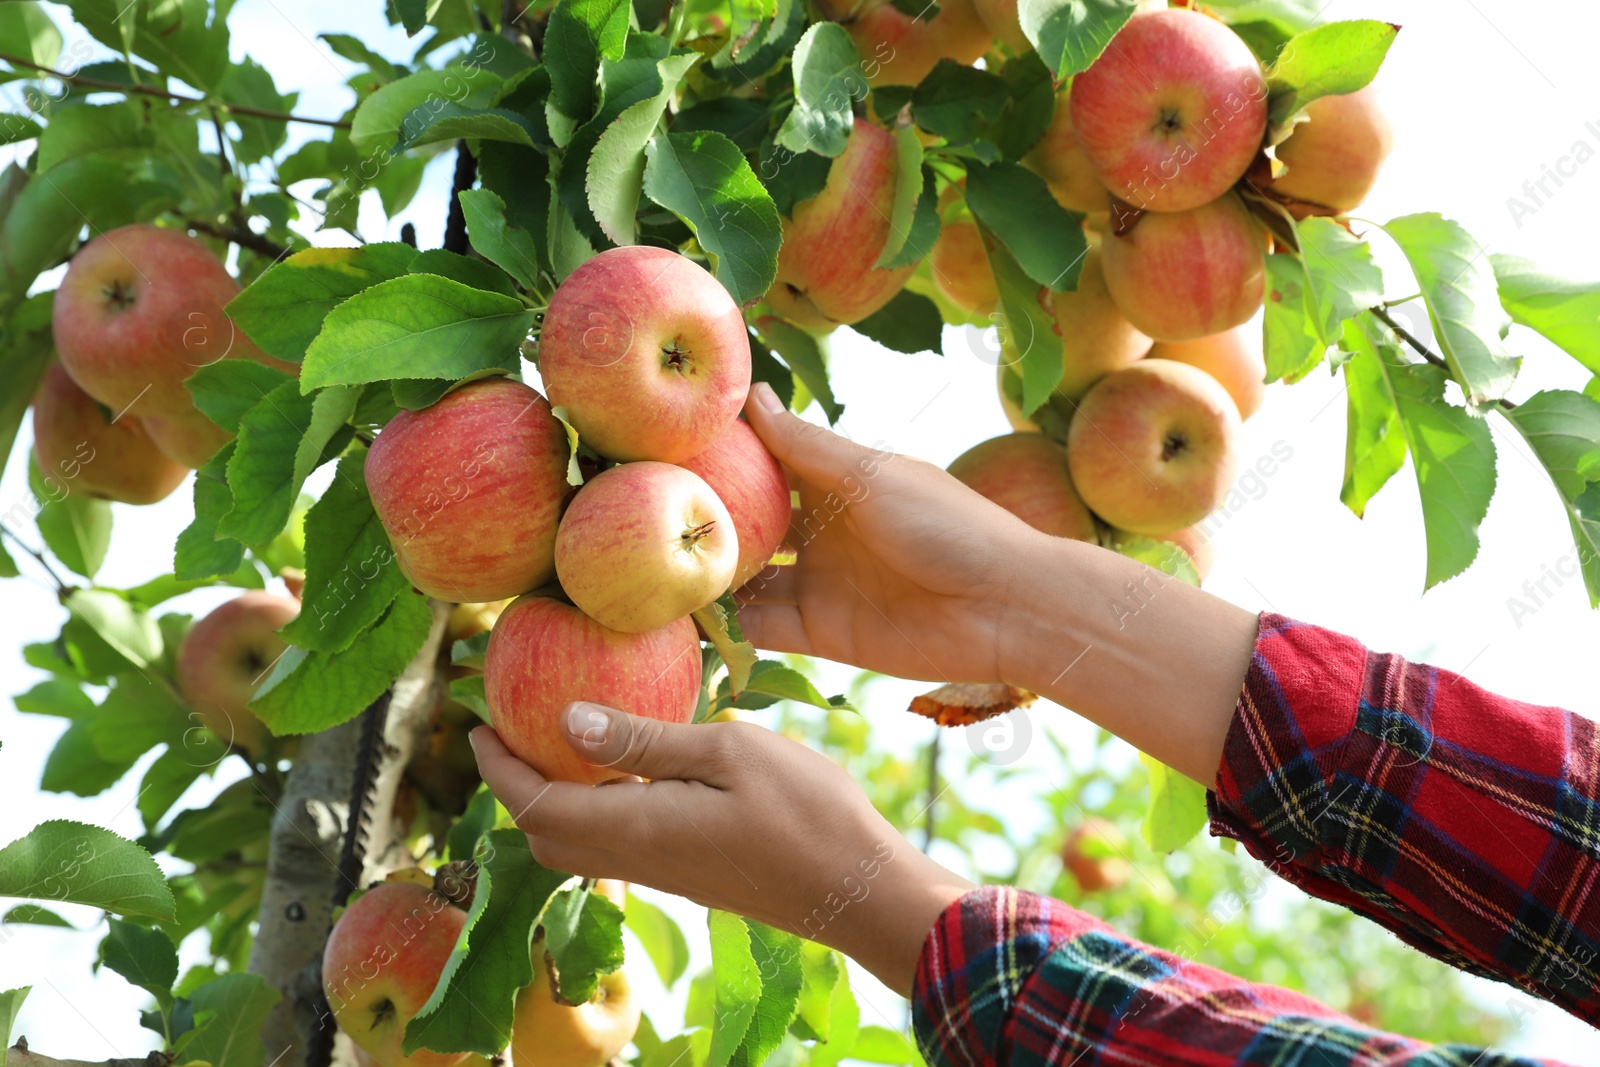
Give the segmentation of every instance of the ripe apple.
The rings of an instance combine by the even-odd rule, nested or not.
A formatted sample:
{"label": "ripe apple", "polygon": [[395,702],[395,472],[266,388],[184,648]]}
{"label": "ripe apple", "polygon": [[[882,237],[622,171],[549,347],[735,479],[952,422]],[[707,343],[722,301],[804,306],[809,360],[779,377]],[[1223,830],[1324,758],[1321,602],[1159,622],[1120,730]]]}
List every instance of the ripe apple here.
{"label": "ripe apple", "polygon": [[1069,475],[1065,447],[1039,433],[1016,433],[983,441],[956,458],[947,469],[951,475],[1038,530],[1051,535],[1091,542],[1098,540],[1094,519],[1074,488]]}
{"label": "ripe apple", "polygon": [[1133,867],[1126,857],[1128,850],[1128,840],[1116,826],[1103,819],[1091,817],[1074,829],[1063,846],[1062,861],[1083,892],[1096,892],[1118,888],[1127,882]]}
{"label": "ripe apple", "polygon": [[1018,0],[972,0],[974,8],[989,32],[996,40],[1014,53],[1019,54],[1034,50],[1020,26],[1018,11]]}
{"label": "ripe apple", "polygon": [[512,1059],[520,1067],[605,1067],[632,1040],[641,1020],[641,1006],[632,993],[626,971],[622,968],[601,977],[594,997],[575,1007],[556,998],[542,937],[532,944],[534,981],[517,994],[511,1041]]}
{"label": "ripe apple", "polygon": [[223,358],[250,358],[292,374],[299,368],[267,356],[238,331],[222,309],[239,292],[239,284],[205,245],[177,230],[136,223],[96,237],[73,256],[54,298],[52,333],[63,366],[82,389],[120,418],[131,409],[143,419],[150,436],[167,455],[189,467],[198,469],[230,436],[198,411],[183,383],[197,368]]}
{"label": "ripe apple", "polygon": [[1261,148],[1266,127],[1268,89],[1258,61],[1241,38],[1220,21],[1188,9],[1173,8],[1135,13],[1096,61],[1074,79],[1071,101],[1073,131],[1104,184],[1123,201],[1145,210],[1162,212],[1185,211],[1218,198],[1239,180]]}
{"label": "ripe apple", "polygon": [[1040,139],[1024,158],[1024,164],[1044,178],[1058,202],[1069,210],[1086,213],[1107,211],[1108,192],[1075,135],[1072,120],[1070,84],[1056,96],[1052,121]]}
{"label": "ripe apple", "polygon": [[258,590],[248,591],[218,607],[192,625],[179,647],[176,666],[179,688],[195,716],[229,747],[254,755],[261,753],[271,738],[248,705],[259,687],[288,646],[276,632],[300,613],[299,600]]}
{"label": "ripe apple", "polygon": [[1111,525],[1149,535],[1165,535],[1199,521],[1219,504],[1232,483],[1238,464],[1236,440],[1240,421],[1234,402],[1215,380],[1196,368],[1176,362],[1147,358],[1103,378],[1081,401],[1067,433],[1068,463],[1073,483],[1089,508]]}
{"label": "ripe apple", "polygon": [[559,717],[573,701],[588,701],[673,723],[691,722],[698,702],[701,677],[701,660],[696,628],[691,620],[682,617],[656,630],[629,635],[602,626],[573,606],[552,598],[530,595],[518,599],[501,616],[493,629],[486,656],[485,694],[494,727],[509,750],[548,779],[593,784],[620,776],[620,772],[588,763],[565,741]]}
{"label": "ripe apple", "polygon": [[1260,230],[1238,196],[1232,193],[1188,212],[1143,214],[1126,234],[1106,236],[1102,248],[1102,265],[1107,288],[1117,305],[1136,328],[1158,341],[1188,341],[1223,332],[1248,321],[1262,306],[1265,289],[1264,241]]}
{"label": "ripe apple", "polygon": [[671,250],[641,245],[609,249],[583,263],[555,290],[542,326],[538,365],[552,404],[562,408],[584,442],[609,459],[677,462],[705,449],[741,410],[750,384],[750,339],[740,310],[726,289],[703,267]]}
{"label": "ripe apple", "polygon": [[[776,279],[764,299],[783,319],[808,329],[823,330],[859,321],[881,308],[902,289],[915,264],[891,270],[874,268],[890,237],[899,159],[894,136],[884,128],[857,117],[845,151],[831,163],[823,191],[795,205],[791,218],[784,220]],[[885,8],[902,19],[896,8]]]}
{"label": "ripe apple", "polygon": [[499,600],[531,590],[554,577],[554,544],[561,509],[573,491],[566,478],[570,451],[566,431],[538,391],[506,378],[475,381],[450,393],[428,408],[398,413],[377,436],[364,465],[374,507],[387,532],[402,570],[416,587],[431,597],[458,603]]}
{"label": "ripe apple", "polygon": [[1307,120],[1294,127],[1290,136],[1275,148],[1276,157],[1287,166],[1285,172],[1271,182],[1272,189],[1284,197],[1333,209],[1342,213],[1356,209],[1371,191],[1382,166],[1393,148],[1393,134],[1373,84],[1353,93],[1320,97],[1306,107]]}
{"label": "ripe apple", "polygon": [[1220,383],[1233,399],[1243,420],[1259,409],[1264,398],[1266,369],[1263,351],[1262,329],[1260,323],[1248,323],[1222,333],[1186,342],[1158,342],[1149,351],[1150,358],[1166,359],[1188,364],[1207,372]]}
{"label": "ripe apple", "polygon": [[1106,374],[1133,363],[1148,352],[1152,340],[1138,329],[1121,310],[1108,288],[1102,251],[1092,245],[1084,256],[1076,289],[1050,294],[1050,305],[1063,346],[1063,373],[1055,392],[1070,401],[1076,401],[1097,381]]}
{"label": "ripe apple", "polygon": [[702,477],[687,469],[669,464],[644,461],[610,468],[583,485],[561,519],[555,546],[555,568],[564,591],[580,609],[604,626],[629,634],[653,630],[708,605],[729,589],[740,561],[740,548],[735,526],[727,507]]}
{"label": "ripe apple", "polygon": [[381,1067],[451,1067],[466,1060],[468,1053],[442,1053],[424,1049],[405,1057],[400,1051],[405,1027],[430,998],[465,924],[467,914],[428,888],[407,881],[386,882],[364,893],[346,909],[335,924],[324,949],[322,975],[324,990],[340,1028]]}
{"label": "ripe apple", "polygon": [[933,283],[945,297],[967,314],[979,317],[989,316],[998,306],[998,291],[980,232],[957,187],[953,185],[941,192],[942,224],[939,236],[928,257]]}
{"label": "ripe apple", "polygon": [[680,464],[702,478],[724,505],[731,517],[738,544],[738,561],[730,584],[736,589],[765,569],[787,534],[792,510],[790,492],[784,471],[748,424],[737,418],[708,449]]}
{"label": "ripe apple", "polygon": [[110,422],[101,407],[75,383],[59,363],[50,364],[31,403],[35,453],[41,472],[73,493],[136,505],[153,504],[165,498],[183,481],[188,469],[159,451],[138,417],[130,413]]}
{"label": "ripe apple", "polygon": [[861,67],[870,85],[918,85],[943,57],[964,65],[971,65],[987,51],[993,37],[970,0],[941,0],[936,16],[921,20],[898,9],[888,0],[822,0],[821,7],[833,20],[841,22],[854,41],[861,58]]}

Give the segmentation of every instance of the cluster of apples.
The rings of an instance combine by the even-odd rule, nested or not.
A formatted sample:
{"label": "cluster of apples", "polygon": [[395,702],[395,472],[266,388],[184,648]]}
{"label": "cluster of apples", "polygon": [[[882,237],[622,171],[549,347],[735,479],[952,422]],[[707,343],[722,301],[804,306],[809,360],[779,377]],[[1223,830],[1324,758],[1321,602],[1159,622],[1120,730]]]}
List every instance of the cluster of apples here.
{"label": "cluster of apples", "polygon": [[[673,251],[643,245],[610,249],[580,265],[554,292],[540,329],[539,366],[549,400],[525,384],[503,378],[473,381],[424,409],[400,413],[378,434],[364,465],[369,490],[403,571],[422,593],[459,604],[517,598],[495,621],[486,656],[484,690],[495,727],[510,749],[548,778],[594,783],[615,775],[581,760],[562,738],[557,717],[572,700],[598,701],[668,721],[688,722],[697,706],[701,676],[697,628],[689,616],[759,572],[773,556],[789,526],[790,494],[783,471],[739,414],[751,380],[749,337],[741,312],[725,288],[701,266]],[[602,468],[575,490],[568,479],[573,456],[568,425]]]}
{"label": "cluster of apples", "polygon": [[[401,1050],[406,1026],[431,997],[466,923],[466,912],[429,887],[401,876],[366,891],[341,913],[325,946],[322,964],[323,987],[336,1020],[370,1067],[468,1067],[485,1062],[472,1054],[420,1050],[406,1057]],[[552,984],[543,939],[537,938],[529,945],[535,978],[516,996],[510,1049],[514,1062],[525,1067],[604,1067],[631,1041],[640,1023],[641,1007],[633,996],[625,969],[602,976],[593,998],[579,1005],[560,1000]],[[601,879],[592,889],[620,908],[625,907],[626,885]]]}

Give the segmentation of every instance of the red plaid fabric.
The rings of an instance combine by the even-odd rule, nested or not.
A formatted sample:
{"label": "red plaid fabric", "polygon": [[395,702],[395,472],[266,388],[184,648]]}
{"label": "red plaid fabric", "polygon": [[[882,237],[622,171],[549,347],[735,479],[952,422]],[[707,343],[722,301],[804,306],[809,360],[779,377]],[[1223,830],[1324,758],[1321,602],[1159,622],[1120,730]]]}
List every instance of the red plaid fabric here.
{"label": "red plaid fabric", "polygon": [[[1267,613],[1210,800],[1213,833],[1235,837],[1275,872],[1306,890],[1375,919],[1424,952],[1550,1000],[1593,1024],[1600,1018],[1596,889],[1600,887],[1600,747],[1591,722],[1559,709],[1535,707],[1491,695],[1451,673],[1368,651],[1350,638]],[[931,1065],[1159,1065],[1163,1067],[1421,1065],[1492,1067],[1546,1063],[1463,1046],[1437,1046],[1370,1029],[1300,994],[1248,982],[1135,941],[1058,901],[1004,887],[987,887],[964,896],[939,919],[922,950],[913,995],[913,1018],[919,1045]]]}

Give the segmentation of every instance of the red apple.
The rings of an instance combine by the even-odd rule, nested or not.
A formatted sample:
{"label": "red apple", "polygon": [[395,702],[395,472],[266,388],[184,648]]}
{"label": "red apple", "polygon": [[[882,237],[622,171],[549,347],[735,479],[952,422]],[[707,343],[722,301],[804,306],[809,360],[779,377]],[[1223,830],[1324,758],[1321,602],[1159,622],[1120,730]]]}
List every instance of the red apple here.
{"label": "red apple", "polygon": [[1056,96],[1051,123],[1040,140],[1024,157],[1025,164],[1044,178],[1058,202],[1069,210],[1085,213],[1104,212],[1108,206],[1108,192],[1073,132],[1070,85]]}
{"label": "red apple", "polygon": [[1159,342],[1149,352],[1150,357],[1185,363],[1205,371],[1219,382],[1234,400],[1242,419],[1247,419],[1259,409],[1264,398],[1266,369],[1263,351],[1262,326],[1258,323],[1248,323],[1223,333],[1186,342]]}
{"label": "red apple", "polygon": [[691,722],[699,699],[701,660],[696,627],[685,617],[653,631],[631,635],[608,629],[572,606],[548,597],[524,596],[511,605],[496,622],[486,655],[485,690],[493,725],[508,749],[548,779],[593,784],[620,776],[620,772],[585,762],[563,737],[560,715],[574,701],[594,702],[634,714],[676,723]]}
{"label": "red apple", "polygon": [[1068,430],[1068,462],[1073,483],[1089,508],[1111,525],[1149,535],[1167,534],[1200,521],[1220,503],[1236,475],[1238,461],[1236,440],[1240,421],[1234,402],[1212,377],[1186,364],[1147,358],[1103,378],[1082,400]]}
{"label": "red apple", "polygon": [[791,513],[790,491],[782,468],[747,423],[737,418],[708,449],[680,464],[702,478],[726,507],[736,532],[739,554],[731,585],[736,589],[765,569],[787,534]]}
{"label": "red apple", "polygon": [[1372,84],[1354,93],[1321,97],[1306,106],[1306,121],[1295,126],[1290,136],[1275,148],[1275,155],[1287,168],[1271,185],[1274,191],[1289,199],[1330,208],[1342,213],[1356,209],[1372,190],[1382,166],[1393,148],[1393,134]]}
{"label": "red apple", "polygon": [[1165,212],[1190,210],[1219,197],[1241,178],[1261,148],[1267,120],[1267,87],[1258,60],[1240,37],[1220,21],[1189,9],[1171,8],[1134,14],[1092,66],[1074,78],[1071,104],[1074,133],[1102,181],[1122,200],[1144,210]]}
{"label": "red apple", "polygon": [[928,261],[934,284],[947,299],[969,315],[980,317],[989,316],[998,306],[998,290],[980,232],[957,187],[947,186],[941,195],[942,221],[939,237],[929,254]]}
{"label": "red apple", "polygon": [[582,441],[609,459],[678,462],[706,448],[741,410],[750,384],[749,336],[739,308],[725,288],[706,269],[673,251],[648,246],[625,246],[605,251],[582,264],[556,289],[544,319],[539,348],[539,369],[553,405],[563,408]]}
{"label": "red apple", "polygon": [[1237,195],[1230,194],[1188,212],[1143,214],[1125,235],[1107,235],[1102,245],[1102,265],[1109,294],[1133,325],[1157,341],[1188,341],[1223,332],[1248,321],[1262,306],[1265,289],[1265,265],[1262,233]]}
{"label": "red apple", "polygon": [[949,473],[984,497],[996,503],[1037,530],[1056,536],[1091,542],[1098,540],[1094,519],[1072,485],[1064,447],[1039,433],[1017,433],[987,440],[968,450],[950,464]]}
{"label": "red apple", "polygon": [[200,367],[223,358],[251,358],[293,374],[298,368],[265,355],[237,329],[222,309],[239,292],[239,285],[207,247],[178,230],[137,223],[108,232],[89,242],[73,257],[53,300],[53,334],[61,362],[77,384],[119,418],[130,412],[141,417],[150,436],[167,455],[193,469],[203,465],[230,437],[195,408],[183,381]]}
{"label": "red apple", "polygon": [[918,19],[900,10],[888,0],[823,0],[820,6],[837,21],[841,22],[856,44],[863,71],[870,85],[917,85],[943,57],[969,66],[986,52],[994,39],[970,0],[941,0],[933,18]]}
{"label": "red apple", "polygon": [[571,1005],[555,997],[542,937],[532,943],[534,981],[517,995],[511,1042],[512,1061],[522,1067],[606,1067],[634,1037],[641,1019],[641,1005],[633,994],[625,969],[619,969],[601,977],[595,995],[581,1005]]}
{"label": "red apple", "polygon": [[1091,817],[1072,831],[1063,847],[1062,858],[1065,868],[1074,878],[1084,893],[1116,889],[1125,884],[1133,867],[1127,857],[1129,842],[1116,826],[1103,819]]}
{"label": "red apple", "polygon": [[442,1053],[424,1049],[405,1057],[400,1050],[406,1026],[432,995],[466,922],[466,913],[432,891],[411,882],[388,882],[367,891],[346,909],[335,924],[324,949],[322,965],[323,988],[341,1030],[380,1067],[452,1067],[468,1059],[469,1053]]}
{"label": "red apple", "polygon": [[1076,401],[1097,381],[1106,374],[1133,363],[1148,352],[1152,340],[1139,330],[1122,311],[1108,290],[1101,250],[1091,245],[1084,258],[1075,290],[1049,294],[1050,306],[1063,347],[1063,373],[1055,391],[1069,401]]}
{"label": "red apple", "polygon": [[902,289],[915,264],[892,270],[874,268],[890,237],[898,167],[895,137],[887,130],[858,117],[844,152],[831,163],[824,190],[794,207],[792,217],[784,221],[776,280],[764,298],[783,319],[808,329],[823,330],[859,321],[881,308]]}
{"label": "red apple", "polygon": [[288,647],[277,631],[300,613],[299,600],[262,591],[250,591],[222,604],[192,625],[179,647],[176,666],[179,687],[196,718],[231,748],[252,755],[261,753],[271,737],[247,705]]}
{"label": "red apple", "polygon": [[560,524],[555,545],[555,565],[563,590],[581,610],[606,627],[630,634],[653,630],[706,606],[729,589],[738,565],[740,549],[735,526],[726,506],[703,478],[689,470],[669,464],[646,461],[612,467],[587,482],[575,496]]}
{"label": "red apple", "polygon": [[379,433],[365,461],[365,474],[375,509],[386,530],[402,570],[417,588],[431,597],[453,602],[486,602],[514,596],[548,582],[554,575],[554,544],[561,509],[573,490],[566,479],[570,452],[566,431],[538,391],[507,378],[492,378],[470,383],[423,410],[401,412]]}
{"label": "red apple", "polygon": [[112,422],[57,362],[50,364],[33,399],[32,421],[35,453],[41,472],[73,493],[137,505],[153,504],[165,498],[183,481],[188,469],[161,453],[136,415],[127,414]]}

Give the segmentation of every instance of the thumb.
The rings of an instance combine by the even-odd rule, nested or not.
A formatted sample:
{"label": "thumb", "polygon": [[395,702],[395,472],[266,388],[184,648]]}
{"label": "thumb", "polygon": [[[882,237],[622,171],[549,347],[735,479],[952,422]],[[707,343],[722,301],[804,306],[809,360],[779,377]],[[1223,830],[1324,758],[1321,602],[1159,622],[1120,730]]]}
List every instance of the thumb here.
{"label": "thumb", "polygon": [[563,731],[569,744],[584,760],[597,766],[650,779],[680,779],[706,781],[706,773],[711,770],[705,728],[632,715],[591,702],[577,702],[568,706],[562,718]]}
{"label": "thumb", "polygon": [[854,496],[863,482],[873,477],[892,454],[862,446],[838,434],[809,422],[789,411],[767,382],[756,382],[751,388],[744,411],[746,420],[771,453],[805,481],[820,488]]}

